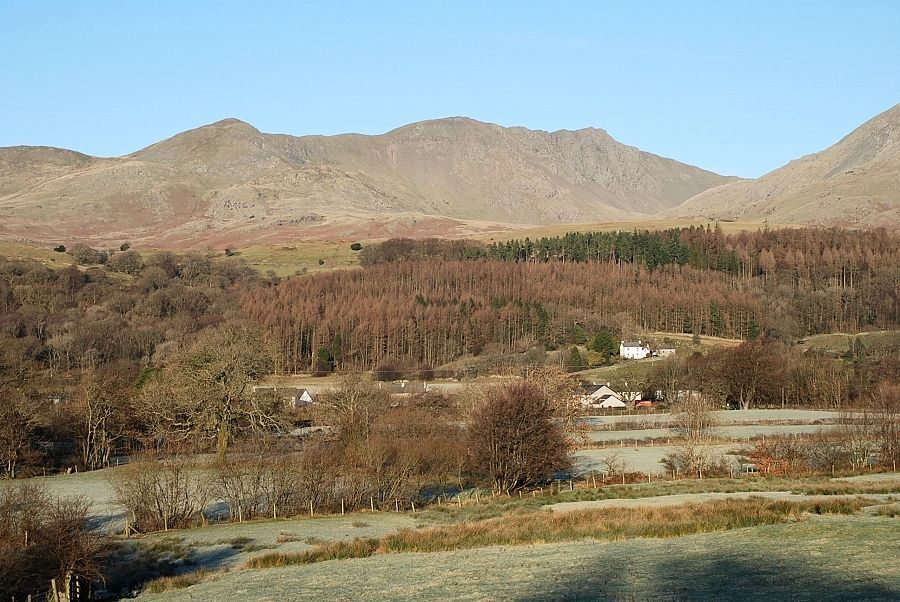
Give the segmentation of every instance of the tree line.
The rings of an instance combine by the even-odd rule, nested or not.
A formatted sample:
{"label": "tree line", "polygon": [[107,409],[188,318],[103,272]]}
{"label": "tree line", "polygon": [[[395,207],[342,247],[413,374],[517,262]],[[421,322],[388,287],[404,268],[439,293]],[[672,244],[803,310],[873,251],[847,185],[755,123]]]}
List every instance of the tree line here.
{"label": "tree line", "polygon": [[591,337],[604,326],[625,336],[642,329],[744,339],[767,335],[787,342],[811,334],[893,328],[900,322],[900,246],[896,237],[882,230],[863,232],[829,229],[771,230],[725,235],[718,229],[690,228],[657,232],[629,233],[574,233],[559,237],[484,245],[473,241],[391,240],[362,249],[363,271],[322,273],[249,291],[244,300],[245,311],[263,327],[276,352],[278,367],[282,371],[370,369],[386,362],[411,368],[436,366],[487,350],[499,353],[522,352],[536,345],[551,349],[578,342],[584,330]]}

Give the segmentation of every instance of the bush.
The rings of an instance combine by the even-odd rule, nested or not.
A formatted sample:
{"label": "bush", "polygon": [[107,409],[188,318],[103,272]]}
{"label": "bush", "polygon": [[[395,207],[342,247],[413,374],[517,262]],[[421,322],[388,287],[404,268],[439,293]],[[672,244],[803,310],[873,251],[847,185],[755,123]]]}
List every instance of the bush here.
{"label": "bush", "polygon": [[358,242],[354,242],[350,247],[352,251],[360,251],[362,248],[362,244]]}
{"label": "bush", "polygon": [[65,245],[59,245],[55,247],[54,246],[53,251],[60,253],[65,253],[66,249]]}
{"label": "bush", "polygon": [[468,438],[470,467],[474,474],[490,484],[497,491],[506,492],[537,484],[551,478],[556,471],[568,469],[570,465],[567,449],[567,440],[562,426],[555,418],[554,407],[547,395],[536,383],[526,381],[507,385],[487,392],[485,400],[474,411],[470,423]]}
{"label": "bush", "polygon": [[76,262],[82,265],[96,265],[106,263],[108,258],[105,252],[80,244],[73,246],[71,253]]}
{"label": "bush", "polygon": [[45,490],[32,484],[27,483],[0,488],[0,561],[4,567],[0,574],[0,600],[20,599],[47,594],[52,578],[62,585],[71,574],[92,581],[100,578],[100,564],[104,542],[100,534],[88,526],[88,503],[80,498],[53,498]]}
{"label": "bush", "polygon": [[392,362],[383,362],[375,367],[375,378],[380,381],[387,382],[399,380],[403,376],[403,372],[397,365]]}
{"label": "bush", "polygon": [[127,465],[111,475],[110,479],[115,491],[117,502],[126,508],[131,515],[129,526],[142,532],[188,527],[193,524],[205,505],[204,486],[192,466],[179,458],[164,461],[154,460],[138,461]]}
{"label": "bush", "polygon": [[710,447],[689,440],[666,455],[660,462],[664,465],[669,472],[675,471],[680,475],[719,476],[728,475],[730,472],[728,462],[720,455],[715,455]]}
{"label": "bush", "polygon": [[144,263],[142,258],[139,253],[129,250],[123,252],[117,253],[112,256],[107,263],[107,266],[110,270],[131,275],[136,275],[142,271],[144,267]]}

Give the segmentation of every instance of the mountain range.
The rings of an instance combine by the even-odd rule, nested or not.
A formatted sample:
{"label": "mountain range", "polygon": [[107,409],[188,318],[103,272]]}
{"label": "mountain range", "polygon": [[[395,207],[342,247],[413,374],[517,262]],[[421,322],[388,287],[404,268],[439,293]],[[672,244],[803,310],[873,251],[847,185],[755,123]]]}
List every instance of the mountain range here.
{"label": "mountain range", "polygon": [[0,237],[63,243],[76,240],[110,245],[125,240],[158,246],[199,247],[286,241],[301,238],[332,239],[440,235],[455,236],[534,225],[670,219],[676,217],[779,223],[896,227],[900,222],[900,104],[868,122],[829,149],[801,158],[754,181],[727,177],[624,145],[600,129],[548,132],[495,125],[457,117],[413,123],[380,135],[295,136],[263,133],[243,121],[228,119],[179,134],[126,156],[102,159],[63,149],[25,146],[0,148]]}

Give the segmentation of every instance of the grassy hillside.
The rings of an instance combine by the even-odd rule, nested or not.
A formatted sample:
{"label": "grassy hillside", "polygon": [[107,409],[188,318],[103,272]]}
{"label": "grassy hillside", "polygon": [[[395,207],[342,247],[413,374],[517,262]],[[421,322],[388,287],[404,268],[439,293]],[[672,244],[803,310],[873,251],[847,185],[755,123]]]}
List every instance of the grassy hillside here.
{"label": "grassy hillside", "polygon": [[53,251],[49,248],[41,247],[34,244],[18,242],[0,239],[0,257],[5,257],[16,260],[29,260],[38,261],[53,267],[62,267],[74,264],[74,260],[70,255]]}
{"label": "grassy hillside", "polygon": [[301,272],[308,273],[325,270],[353,267],[358,265],[358,253],[350,249],[351,242],[298,241],[279,245],[260,245],[239,249],[236,256],[244,260],[247,264],[263,274],[272,271],[278,276],[285,277]]}

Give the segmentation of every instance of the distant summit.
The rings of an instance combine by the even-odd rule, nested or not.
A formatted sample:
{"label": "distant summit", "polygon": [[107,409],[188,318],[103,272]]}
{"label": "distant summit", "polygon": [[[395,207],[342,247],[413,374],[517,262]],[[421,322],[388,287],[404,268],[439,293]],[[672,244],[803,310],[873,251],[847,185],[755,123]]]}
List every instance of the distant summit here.
{"label": "distant summit", "polygon": [[670,212],[672,216],[697,217],[743,221],[765,221],[815,225],[882,226],[894,228],[900,225],[900,103],[867,122],[826,150],[797,159],[778,169],[757,179],[735,182],[702,192]]}
{"label": "distant summit", "polygon": [[756,180],[729,178],[623,145],[599,128],[547,132],[485,123],[460,116],[408,124],[381,135],[294,136],[263,133],[244,121],[228,119],[190,130],[120,158],[97,158],[66,150],[42,147],[0,148],[0,232],[2,236],[56,242],[78,239],[112,243],[124,239],[162,245],[199,247],[308,238],[366,238],[461,235],[513,226],[690,217],[772,223],[896,227],[900,222],[900,104],[861,126],[829,149],[802,158]]}
{"label": "distant summit", "polygon": [[0,149],[0,235],[52,241],[80,238],[114,241],[125,238],[186,246],[213,245],[228,241],[275,240],[304,235],[332,236],[438,235],[487,228],[501,224],[542,224],[639,219],[673,207],[702,191],[731,179],[621,144],[600,129],[547,132],[518,127],[506,128],[460,116],[410,124],[375,137],[356,134],[299,137],[263,133],[239,119],[226,119],[179,134],[121,158],[101,159],[55,149],[21,147]]}

